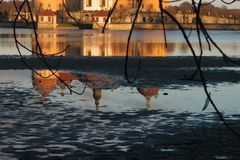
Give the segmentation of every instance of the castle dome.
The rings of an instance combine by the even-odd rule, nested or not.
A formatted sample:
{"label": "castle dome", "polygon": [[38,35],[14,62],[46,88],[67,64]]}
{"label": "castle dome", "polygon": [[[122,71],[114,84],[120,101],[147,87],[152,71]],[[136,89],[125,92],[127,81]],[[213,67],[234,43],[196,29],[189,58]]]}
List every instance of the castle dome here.
{"label": "castle dome", "polygon": [[54,11],[52,12],[57,12],[55,11],[60,10],[63,5],[62,4],[62,0],[47,0],[49,1],[45,0],[35,0],[34,4],[34,8],[36,8],[38,10],[44,10],[48,9]]}
{"label": "castle dome", "polygon": [[161,88],[154,87],[156,88],[137,88],[138,92],[144,96],[145,97],[151,97],[155,95],[158,95],[158,93],[160,89]]}
{"label": "castle dome", "polygon": [[34,78],[34,82],[33,85],[35,89],[41,96],[46,97],[53,91],[55,90],[57,83],[58,82],[56,78]]}
{"label": "castle dome", "polygon": [[146,101],[146,106],[147,110],[149,110],[151,106],[151,102],[150,104],[151,98],[153,96],[157,96],[160,89],[160,88],[155,87],[153,88],[137,88],[138,92],[145,97]]}

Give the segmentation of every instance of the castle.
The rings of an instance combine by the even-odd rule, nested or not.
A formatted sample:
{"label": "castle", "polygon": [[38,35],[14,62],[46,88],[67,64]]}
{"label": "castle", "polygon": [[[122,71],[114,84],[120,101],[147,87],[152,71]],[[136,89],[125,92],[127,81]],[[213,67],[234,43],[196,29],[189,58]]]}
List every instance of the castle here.
{"label": "castle", "polygon": [[[108,10],[113,7],[115,0],[64,0],[64,1],[67,6],[68,7],[72,9],[86,10],[90,10],[94,11],[99,10]],[[62,0],[53,0],[49,1],[43,0],[33,0],[34,7],[39,10],[40,9],[50,9],[53,11],[55,11],[63,9],[63,7]],[[159,11],[159,0],[150,0],[152,1],[147,0],[143,0],[142,5],[142,9],[147,10],[151,9],[151,10],[155,11]],[[119,0],[118,3],[118,7],[122,8],[124,7],[128,8],[132,8],[137,6],[138,0]],[[163,3],[163,6],[166,7],[167,5],[167,3]]]}
{"label": "castle", "polygon": [[[49,1],[43,0],[33,0],[34,9],[38,15],[39,28],[55,28],[57,23],[73,21],[66,13],[64,5],[65,4],[67,8],[71,13],[71,15],[80,21],[94,23],[104,23],[108,14],[108,12],[113,6],[116,0],[53,0]],[[109,23],[113,22],[114,23],[130,23],[132,20],[135,14],[134,14],[139,3],[139,0],[118,0],[117,8],[110,20]],[[143,0],[140,10],[143,14],[139,15],[137,22],[150,23],[158,23],[161,19],[159,15],[160,11],[159,6],[159,0]],[[167,7],[167,3],[163,3],[163,7]]]}
{"label": "castle", "polygon": [[62,0],[53,0],[49,1],[43,0],[33,0],[33,4],[35,9],[38,10],[45,9],[49,9],[53,11],[56,11],[62,9]]}

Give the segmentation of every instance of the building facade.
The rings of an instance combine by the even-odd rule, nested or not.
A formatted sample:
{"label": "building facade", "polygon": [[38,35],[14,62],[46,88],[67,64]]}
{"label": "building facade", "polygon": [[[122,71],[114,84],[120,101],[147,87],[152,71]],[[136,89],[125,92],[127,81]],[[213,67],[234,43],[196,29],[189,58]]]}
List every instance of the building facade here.
{"label": "building facade", "polygon": [[83,0],[83,10],[86,11],[94,11],[105,10],[109,10],[111,8],[112,4],[112,0]]}
{"label": "building facade", "polygon": [[[88,22],[92,23],[93,22],[98,22],[102,23],[105,22],[108,12],[113,6],[116,0],[63,0],[71,14],[75,16],[74,17],[80,21]],[[117,3],[116,9],[112,15],[109,22],[112,23],[131,23],[134,18],[137,6],[138,6],[140,0],[118,0],[118,5]],[[44,10],[50,10],[56,13],[57,19],[57,23],[62,22],[67,22],[71,20],[66,12],[62,2],[62,0],[53,0],[49,1],[43,0],[34,0],[33,3],[37,14]],[[161,19],[159,15],[160,10],[159,5],[159,0],[143,0],[140,11],[140,12],[144,13],[138,16],[137,22],[150,23],[158,23]],[[163,7],[165,8],[167,7],[167,3],[163,3]]]}
{"label": "building facade", "polygon": [[[108,10],[112,8],[116,0],[64,0],[65,3],[69,9],[76,10],[91,11]],[[41,9],[46,10],[44,9],[49,9],[55,12],[58,10],[64,9],[63,8],[62,0],[53,0],[49,1],[43,0],[33,0],[33,3],[36,10],[40,10]],[[159,0],[143,0],[141,8],[146,11],[150,10],[153,11],[159,11]],[[139,1],[137,0],[119,0],[118,3],[117,7],[120,8],[136,8]],[[163,7],[167,7],[167,3],[163,3]]]}
{"label": "building facade", "polygon": [[38,28],[55,28],[57,24],[57,19],[56,15],[53,11],[46,9],[47,10],[43,10],[39,12],[38,17]]}
{"label": "building facade", "polygon": [[[142,11],[150,11],[159,12],[160,10],[159,4],[159,0],[143,0],[142,5],[141,7]],[[168,3],[164,3],[163,1],[162,6],[163,4],[163,8],[166,8],[168,5]]]}
{"label": "building facade", "polygon": [[[114,4],[116,0],[83,0],[82,6],[83,4],[83,10],[89,10],[93,11],[100,10],[108,10],[113,7]],[[160,11],[159,6],[159,0],[143,0],[141,8],[143,10]],[[120,8],[136,8],[138,4],[139,0],[118,0],[118,3],[117,7]],[[167,7],[167,3],[163,3],[163,7],[165,8]]]}
{"label": "building facade", "polygon": [[[63,8],[62,0],[48,0],[50,1],[44,0],[33,0],[33,3],[35,10],[44,10],[48,9],[54,12],[56,12],[58,10],[64,9]],[[65,1],[67,0],[63,0]]]}

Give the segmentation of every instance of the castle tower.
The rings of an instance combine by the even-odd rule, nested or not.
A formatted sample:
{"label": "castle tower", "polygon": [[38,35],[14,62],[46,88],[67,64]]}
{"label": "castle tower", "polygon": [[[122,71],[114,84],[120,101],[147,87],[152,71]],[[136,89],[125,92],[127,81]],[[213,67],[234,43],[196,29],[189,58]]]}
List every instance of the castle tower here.
{"label": "castle tower", "polygon": [[[59,71],[53,70],[51,71],[46,69],[44,70],[35,70],[32,75],[32,79],[33,87],[41,96],[46,97],[52,92],[56,89],[57,85],[61,88],[61,94],[63,97],[64,93],[64,90],[68,84],[68,87],[73,80],[78,80],[78,77],[69,72]],[[53,73],[51,73],[54,72],[55,75],[53,75]],[[60,82],[63,81],[64,81],[64,83]]]}
{"label": "castle tower", "polygon": [[[118,1],[118,5],[121,9],[121,7],[128,8],[135,8],[137,4],[137,1],[135,0],[120,0]],[[115,0],[112,2],[112,6],[114,1],[115,4]]]}
{"label": "castle tower", "polygon": [[[160,11],[159,4],[159,0],[143,0],[142,5],[142,10],[147,11],[152,11],[159,12]],[[166,8],[168,5],[168,3],[164,3],[163,1],[162,6],[163,4],[163,8]]]}
{"label": "castle tower", "polygon": [[49,9],[53,11],[54,12],[56,12],[58,10],[62,9],[63,6],[62,1],[63,0],[47,0],[49,1],[45,0],[35,0],[34,3],[34,8],[37,10],[44,10]]}
{"label": "castle tower", "polygon": [[[159,12],[160,11],[159,6],[159,0],[143,0],[142,3],[142,9],[146,11],[147,10]],[[118,2],[118,6],[127,8],[132,8],[137,7],[139,0],[119,0]],[[166,3],[161,3],[163,4],[163,8],[165,8],[169,5]],[[111,0],[111,4],[114,5],[112,4],[116,1],[115,0]]]}
{"label": "castle tower", "polygon": [[[35,70],[35,72],[33,72],[32,83],[33,81],[33,87],[41,96],[46,97],[53,91],[54,91],[57,85],[58,79],[56,76],[54,76],[50,70]],[[57,75],[58,75],[58,72],[54,73]],[[55,72],[54,70],[53,72]]]}
{"label": "castle tower", "polygon": [[98,89],[94,88],[93,90],[92,88],[93,93],[93,97],[95,101],[96,109],[97,111],[100,105],[100,100],[102,96],[102,92],[100,91],[103,89]]}

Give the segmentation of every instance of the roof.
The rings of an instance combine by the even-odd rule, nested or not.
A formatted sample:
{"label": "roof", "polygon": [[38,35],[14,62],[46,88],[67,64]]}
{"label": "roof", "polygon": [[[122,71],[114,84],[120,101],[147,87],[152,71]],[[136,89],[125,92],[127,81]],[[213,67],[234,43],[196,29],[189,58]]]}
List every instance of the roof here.
{"label": "roof", "polygon": [[57,79],[47,78],[35,78],[34,81],[33,85],[34,85],[35,90],[37,90],[43,97],[47,97],[53,90],[55,90],[57,83]]}
{"label": "roof", "polygon": [[107,17],[108,16],[108,12],[106,11],[97,11],[93,13],[93,16],[100,17]]}
{"label": "roof", "polygon": [[141,94],[146,97],[151,97],[155,95],[158,95],[158,93],[160,89],[161,88],[154,87],[156,88],[137,88],[138,92]]}
{"label": "roof", "polygon": [[56,14],[52,11],[48,9],[46,10],[44,10],[39,13],[38,16],[56,16]]}
{"label": "roof", "polygon": [[87,86],[92,89],[117,89],[119,86],[117,82],[117,79],[115,77],[102,74],[88,73],[84,74],[83,74],[79,76],[80,78],[79,80],[84,83],[87,83]]}
{"label": "roof", "polygon": [[[34,75],[33,80],[33,85],[36,91],[38,91],[43,97],[47,97],[51,92],[55,90],[57,85],[58,85],[62,88],[64,88],[65,84],[68,85],[73,81],[71,80],[75,80],[78,78],[69,72],[59,72],[59,71],[56,73],[54,74],[59,74],[58,77],[57,77],[53,75],[47,78],[37,76],[39,75]],[[63,81],[65,82],[63,83],[58,79],[60,78]]]}
{"label": "roof", "polygon": [[78,80],[78,78],[70,72],[64,72],[60,71],[59,74],[60,79],[64,81],[67,81]]}

